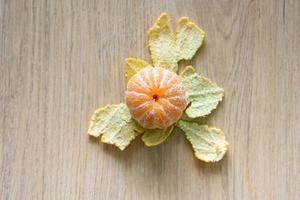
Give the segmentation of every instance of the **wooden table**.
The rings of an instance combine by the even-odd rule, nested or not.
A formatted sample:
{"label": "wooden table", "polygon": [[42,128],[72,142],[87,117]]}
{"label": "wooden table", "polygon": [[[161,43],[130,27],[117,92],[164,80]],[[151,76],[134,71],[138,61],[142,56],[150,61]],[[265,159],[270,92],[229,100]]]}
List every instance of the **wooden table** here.
{"label": "wooden table", "polygon": [[[196,1],[165,1],[67,0],[0,0],[0,135],[0,199],[6,200],[17,199],[127,199],[131,200],[156,199],[210,199],[297,200],[300,196],[300,8],[299,0]],[[169,12],[173,25],[180,16],[188,16],[205,30],[207,35],[204,45],[191,62],[180,63],[184,66],[191,63],[198,71],[216,82],[225,89],[225,99],[218,108],[207,120],[208,124],[222,128],[231,146],[227,155],[220,163],[207,164],[195,159],[191,147],[179,129],[162,145],[152,148],[145,147],[139,137],[123,152],[109,145],[99,144],[86,134],[90,117],[95,108],[105,104],[123,102],[125,86],[123,61],[127,57],[136,57],[150,61],[146,40],[146,32],[158,15],[164,11]]]}

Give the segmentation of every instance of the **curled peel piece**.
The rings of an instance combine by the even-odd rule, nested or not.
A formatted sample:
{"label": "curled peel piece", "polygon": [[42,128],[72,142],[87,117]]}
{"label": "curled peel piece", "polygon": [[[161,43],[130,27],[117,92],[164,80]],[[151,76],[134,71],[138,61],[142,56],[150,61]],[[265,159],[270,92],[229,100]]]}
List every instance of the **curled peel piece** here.
{"label": "curled peel piece", "polygon": [[127,81],[140,70],[145,67],[147,67],[152,66],[145,61],[140,59],[132,58],[128,58],[126,59],[125,60],[125,76]]}
{"label": "curled peel piece", "polygon": [[108,105],[100,108],[95,111],[93,115],[89,126],[88,133],[90,135],[97,138],[101,136],[101,142],[111,144],[113,144],[122,150],[125,149],[134,138],[143,132],[143,129],[136,124],[132,119],[127,106],[123,103],[120,104]]}
{"label": "curled peel piece", "polygon": [[180,75],[182,79],[185,89],[188,103],[190,103],[189,107],[187,108],[185,112],[188,116],[192,118],[201,117],[209,114],[212,110],[216,108],[218,104],[222,99],[224,90],[203,76],[200,76],[196,73],[194,68],[188,65]]}
{"label": "curled peel piece", "polygon": [[216,128],[212,127],[208,127],[207,125],[200,125],[196,123],[181,120],[175,125],[178,126],[184,132],[187,138],[190,142],[191,143],[195,153],[195,155],[197,158],[206,162],[216,162],[222,159],[226,152],[228,148],[228,143],[225,138],[224,133],[220,130]]}
{"label": "curled peel piece", "polygon": [[163,67],[176,72],[178,68],[178,62],[183,59],[190,60],[202,44],[205,34],[197,25],[189,20],[189,18],[185,17],[180,18],[177,24],[176,35],[175,35],[169,22],[168,14],[162,13],[155,22],[148,32],[148,42],[152,60],[154,65],[157,66]]}
{"label": "curled peel piece", "polygon": [[168,136],[172,133],[174,126],[170,126],[170,127],[163,129],[154,129],[152,130],[146,129],[144,135],[143,134],[142,139],[146,146],[155,146],[160,144],[166,140]]}
{"label": "curled peel piece", "polygon": [[192,58],[196,52],[200,47],[201,46],[205,36],[205,32],[201,29],[194,23],[190,21],[188,17],[182,17],[178,20],[177,24],[176,37],[176,45],[179,49],[178,61],[183,59],[188,60],[192,59]]}
{"label": "curled peel piece", "polygon": [[154,66],[158,66],[163,67],[172,71],[177,71],[177,61],[178,53],[175,41],[175,35],[169,22],[169,18],[167,14],[166,13],[162,13],[158,18],[153,25],[148,31],[148,39],[149,47],[153,64]]}

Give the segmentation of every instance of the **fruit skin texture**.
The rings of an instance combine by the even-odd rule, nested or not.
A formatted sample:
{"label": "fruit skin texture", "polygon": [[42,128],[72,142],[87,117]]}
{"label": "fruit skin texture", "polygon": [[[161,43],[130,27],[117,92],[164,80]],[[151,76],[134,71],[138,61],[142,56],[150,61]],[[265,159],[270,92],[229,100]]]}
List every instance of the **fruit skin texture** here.
{"label": "fruit skin texture", "polygon": [[183,111],[186,107],[186,98],[183,84],[180,77],[175,73],[160,67],[146,67],[142,69],[129,80],[127,85],[127,89],[125,96],[126,103],[130,111],[132,118],[136,120],[142,127],[149,129],[163,129],[168,127],[180,119]]}

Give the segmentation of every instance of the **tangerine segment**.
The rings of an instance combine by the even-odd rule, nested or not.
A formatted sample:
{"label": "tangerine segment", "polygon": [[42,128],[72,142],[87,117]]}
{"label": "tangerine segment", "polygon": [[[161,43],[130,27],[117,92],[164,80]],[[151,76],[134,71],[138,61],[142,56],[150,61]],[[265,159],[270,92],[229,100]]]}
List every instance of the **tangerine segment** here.
{"label": "tangerine segment", "polygon": [[125,94],[126,103],[133,118],[143,127],[149,129],[156,129],[154,128],[163,129],[168,127],[174,123],[181,117],[182,113],[186,106],[186,99],[183,84],[179,76],[175,73],[160,67],[145,67],[137,73],[128,81],[127,90]]}

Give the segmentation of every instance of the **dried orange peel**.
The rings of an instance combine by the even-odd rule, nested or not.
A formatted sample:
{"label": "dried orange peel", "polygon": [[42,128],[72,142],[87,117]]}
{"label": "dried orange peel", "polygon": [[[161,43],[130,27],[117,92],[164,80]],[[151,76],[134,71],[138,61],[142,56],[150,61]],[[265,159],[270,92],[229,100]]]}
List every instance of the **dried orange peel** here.
{"label": "dried orange peel", "polygon": [[[211,113],[222,99],[224,93],[223,89],[202,75],[198,75],[192,66],[187,66],[180,74],[176,74],[178,69],[178,62],[183,59],[187,60],[192,59],[197,50],[201,47],[205,34],[196,24],[192,22],[186,17],[181,17],[177,23],[176,33],[172,30],[167,13],[162,13],[155,22],[148,32],[148,44],[152,60],[152,64],[142,60],[134,58],[127,58],[125,61],[125,75],[127,82],[127,90],[125,93],[125,103],[102,106],[94,112],[88,130],[88,135],[98,138],[101,142],[115,145],[122,150],[126,148],[138,135],[142,135],[142,140],[146,146],[155,146],[164,142],[173,131],[175,126],[181,129],[192,146],[194,150],[196,158],[206,162],[215,162],[221,160],[227,151],[228,145],[223,132],[219,129],[205,125],[199,124],[194,120],[200,117],[204,117]],[[184,118],[181,116],[185,114]]]}

